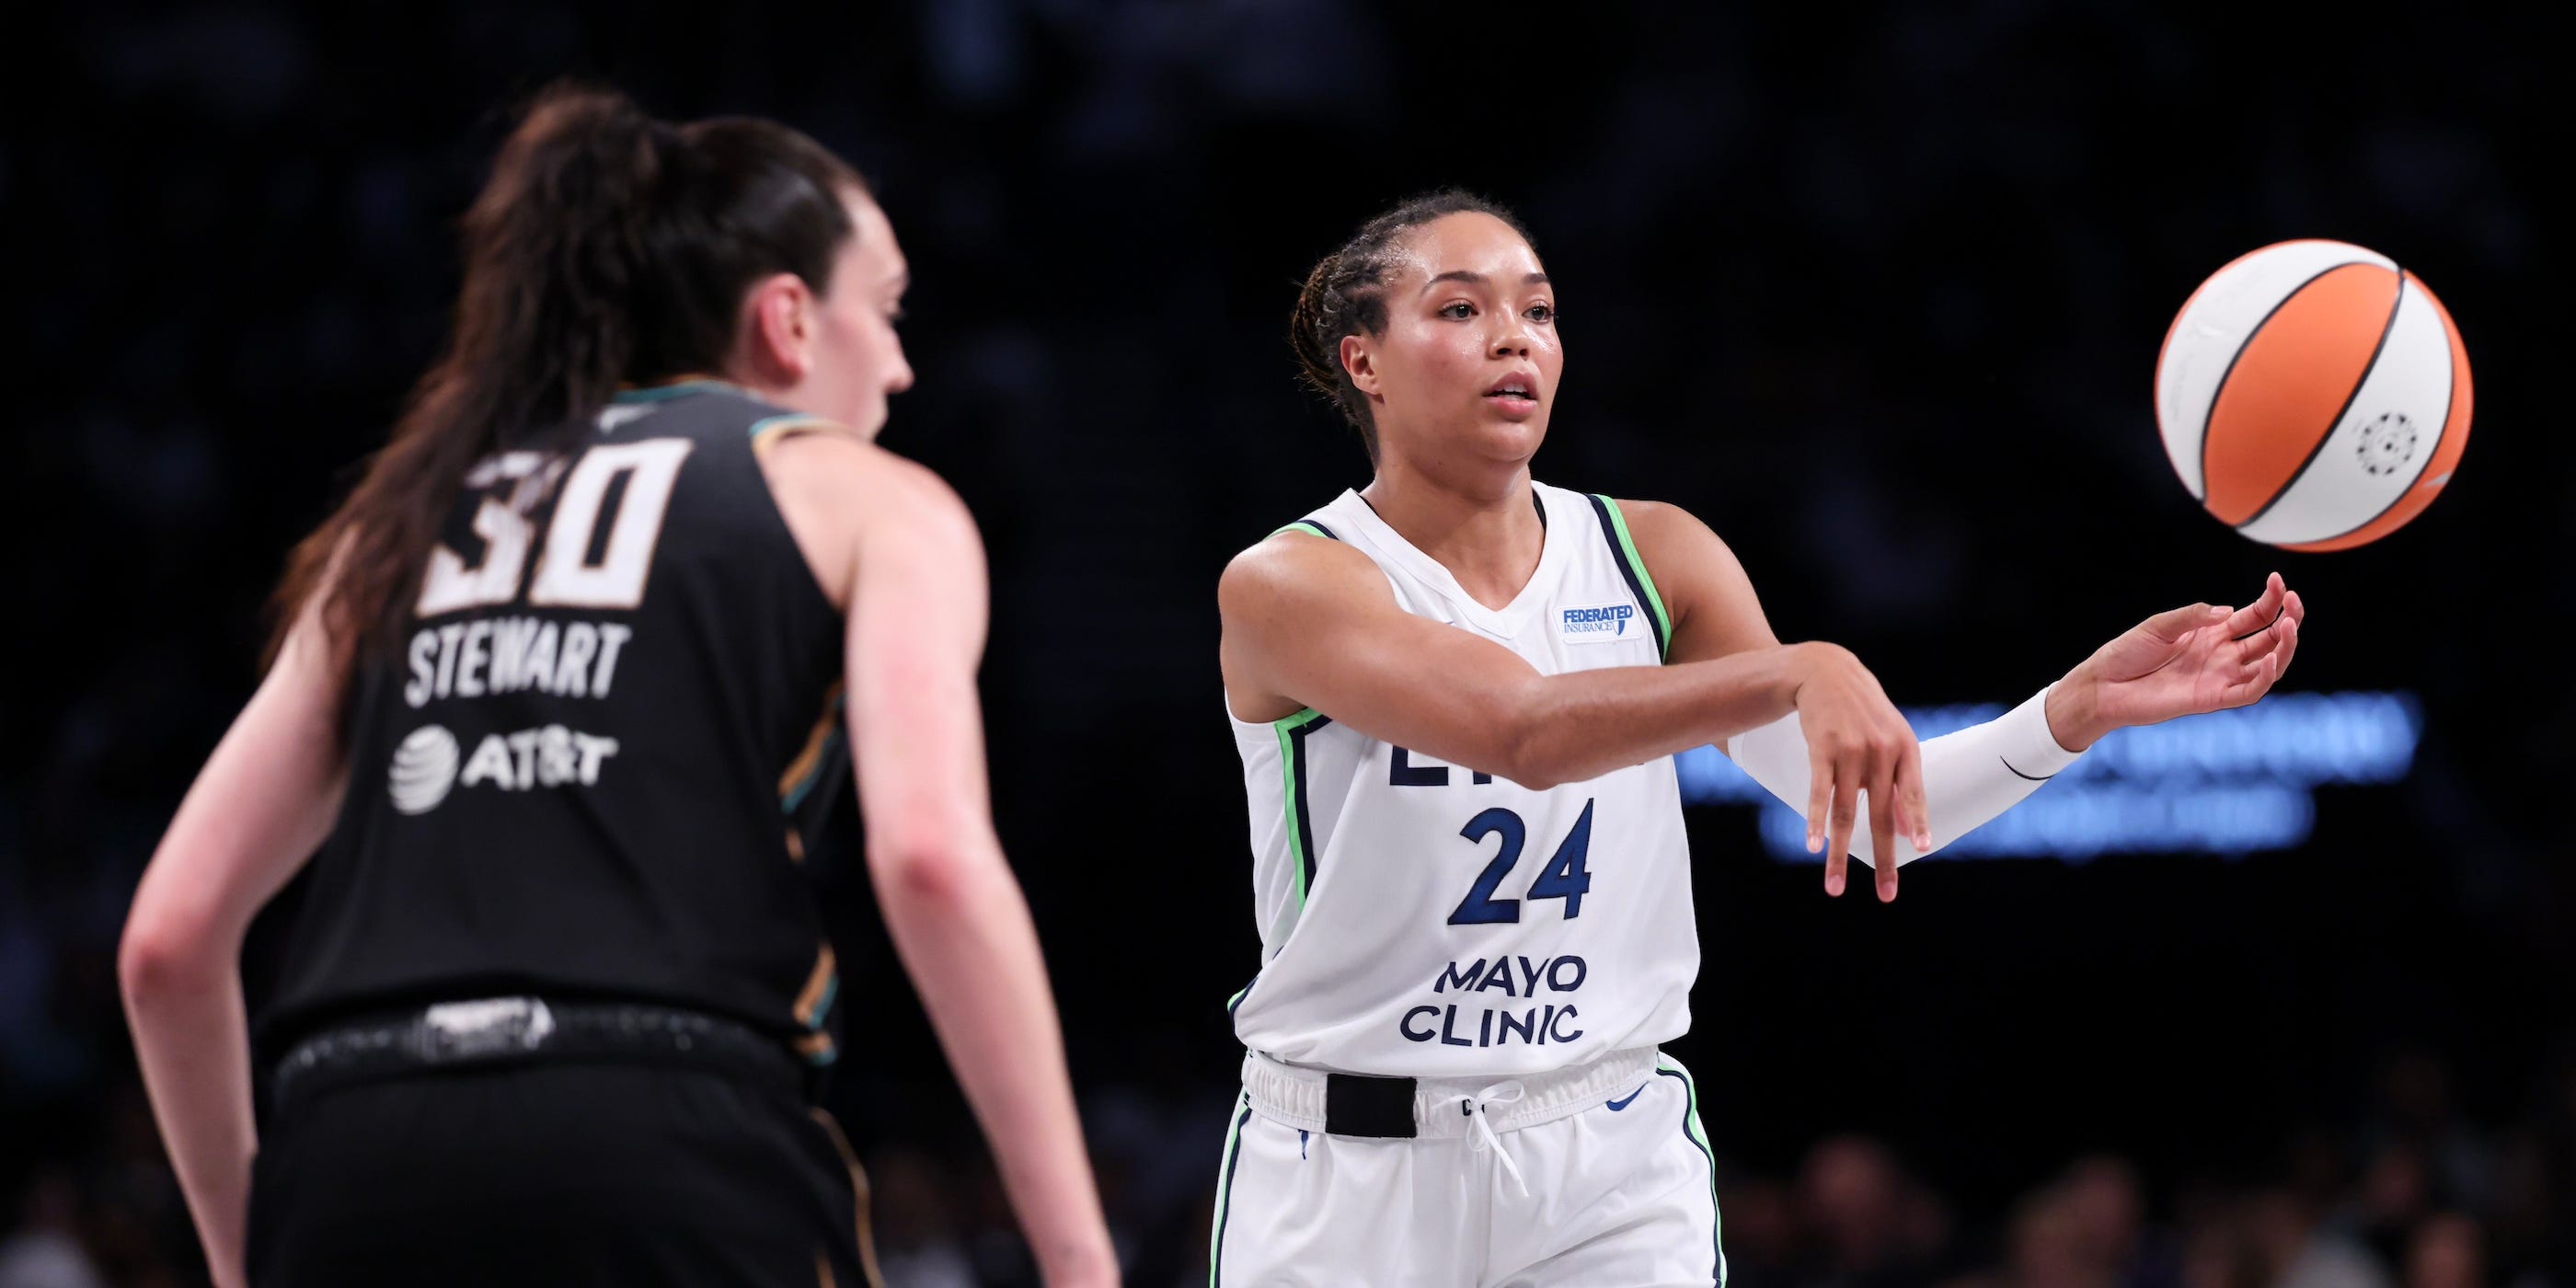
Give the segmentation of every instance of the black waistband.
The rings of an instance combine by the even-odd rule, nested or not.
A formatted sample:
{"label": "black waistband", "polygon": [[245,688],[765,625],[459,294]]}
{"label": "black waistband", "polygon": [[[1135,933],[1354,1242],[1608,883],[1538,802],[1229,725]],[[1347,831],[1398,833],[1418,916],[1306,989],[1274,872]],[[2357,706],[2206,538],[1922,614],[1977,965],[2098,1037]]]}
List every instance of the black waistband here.
{"label": "black waistband", "polygon": [[318,1032],[297,1043],[277,1065],[272,1092],[279,1107],[349,1084],[430,1071],[560,1062],[599,1061],[655,1063],[720,1072],[801,1098],[806,1092],[804,1068],[781,1042],[741,1023],[705,1013],[644,1004],[552,1002],[535,997],[505,997],[443,1004],[364,1020]]}
{"label": "black waistband", "polygon": [[1409,1077],[1382,1077],[1333,1073],[1326,1076],[1325,1130],[1330,1135],[1400,1139],[1416,1138],[1417,1128],[1414,1112],[1417,1088],[1416,1080]]}

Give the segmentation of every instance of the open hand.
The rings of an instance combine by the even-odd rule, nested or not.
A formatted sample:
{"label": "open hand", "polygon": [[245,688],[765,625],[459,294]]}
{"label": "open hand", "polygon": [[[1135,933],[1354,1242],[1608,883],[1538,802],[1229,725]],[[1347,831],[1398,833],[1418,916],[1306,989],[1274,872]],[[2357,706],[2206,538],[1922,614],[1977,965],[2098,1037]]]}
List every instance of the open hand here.
{"label": "open hand", "polygon": [[2286,670],[2295,653],[2305,610],[2301,598],[2274,572],[2257,600],[2240,611],[2201,603],[2158,614],[2112,640],[2074,670],[2061,685],[2073,711],[2051,710],[2051,728],[2069,750],[2080,750],[2111,729],[2250,704],[2262,698]]}

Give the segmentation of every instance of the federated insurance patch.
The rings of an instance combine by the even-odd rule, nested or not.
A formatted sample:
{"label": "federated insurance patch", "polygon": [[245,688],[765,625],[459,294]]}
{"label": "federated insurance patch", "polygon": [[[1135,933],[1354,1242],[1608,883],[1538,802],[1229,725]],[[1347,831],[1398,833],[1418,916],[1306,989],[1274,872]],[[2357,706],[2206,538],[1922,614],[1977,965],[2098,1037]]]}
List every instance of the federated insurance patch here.
{"label": "federated insurance patch", "polygon": [[1618,603],[1593,606],[1573,606],[1558,609],[1558,628],[1561,640],[1571,644],[1606,643],[1619,641],[1645,629],[1634,603]]}

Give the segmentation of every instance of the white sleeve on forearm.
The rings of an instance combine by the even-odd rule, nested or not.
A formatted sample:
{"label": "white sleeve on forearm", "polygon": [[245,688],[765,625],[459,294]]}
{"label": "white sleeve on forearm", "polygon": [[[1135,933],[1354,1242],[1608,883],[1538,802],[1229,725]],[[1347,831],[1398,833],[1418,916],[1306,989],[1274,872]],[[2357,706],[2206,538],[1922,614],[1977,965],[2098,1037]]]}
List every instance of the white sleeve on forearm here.
{"label": "white sleeve on forearm", "polygon": [[[2045,717],[2046,689],[1998,719],[1930,739],[1921,744],[1925,794],[1934,851],[2005,812],[2079,757],[2057,743]],[[1811,781],[1809,751],[1797,714],[1729,738],[1722,750],[1753,779],[1803,816],[1808,806]],[[1849,852],[1866,863],[1874,863],[1865,792],[1858,809]],[[1909,838],[1898,838],[1899,866],[1921,856]]]}

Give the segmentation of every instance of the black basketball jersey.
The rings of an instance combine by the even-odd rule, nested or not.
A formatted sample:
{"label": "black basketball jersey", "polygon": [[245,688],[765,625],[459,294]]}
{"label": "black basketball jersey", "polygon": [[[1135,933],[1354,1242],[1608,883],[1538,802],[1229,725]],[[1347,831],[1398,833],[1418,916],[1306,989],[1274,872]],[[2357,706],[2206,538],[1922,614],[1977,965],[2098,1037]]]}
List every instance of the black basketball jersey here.
{"label": "black basketball jersey", "polygon": [[360,662],[346,709],[350,778],[337,826],[310,863],[306,891],[284,930],[261,1036],[272,1045],[346,1014],[510,994],[642,1000],[715,1012],[775,1033],[818,1062],[828,1061],[837,972],[806,872],[803,825],[849,769],[839,738],[844,621],[816,581],[773,501],[755,444],[829,423],[778,409],[728,385],[701,381],[622,394],[572,452],[501,451],[471,470],[428,567],[398,657]]}

